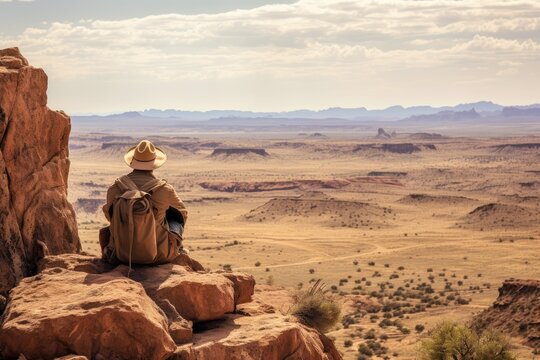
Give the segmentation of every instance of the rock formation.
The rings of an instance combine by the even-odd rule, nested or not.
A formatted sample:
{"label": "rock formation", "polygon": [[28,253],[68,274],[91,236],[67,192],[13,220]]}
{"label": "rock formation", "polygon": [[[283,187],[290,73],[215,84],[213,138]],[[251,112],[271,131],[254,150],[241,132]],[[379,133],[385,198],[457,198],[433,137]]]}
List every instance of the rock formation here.
{"label": "rock formation", "polygon": [[267,157],[269,156],[268,152],[264,149],[260,148],[215,148],[211,155],[213,157],[224,157],[226,158],[234,156],[245,155],[255,155],[261,157]]}
{"label": "rock formation", "polygon": [[76,253],[44,257],[39,263],[40,274],[22,280],[11,292],[0,329],[0,357],[15,359],[21,354],[28,358],[53,358],[75,354],[91,359],[163,359],[196,360],[213,359],[314,359],[329,360],[341,358],[332,342],[320,333],[280,314],[270,305],[254,304],[242,311],[236,311],[239,304],[251,302],[255,284],[252,276],[240,273],[208,273],[201,270],[201,265],[183,254],[174,263],[152,267],[135,267],[128,278],[128,268],[123,265],[114,268],[97,258]]}
{"label": "rock formation", "polygon": [[478,329],[491,328],[495,328],[506,335],[511,336],[521,337],[526,344],[540,351],[540,280],[522,280],[510,279],[505,281],[499,289],[499,296],[492,306],[481,313],[474,319],[473,326]]}
{"label": "rock formation", "polygon": [[437,150],[436,146],[433,144],[424,144],[402,143],[387,143],[383,144],[360,144],[356,146],[353,150],[353,152],[378,151],[394,153],[401,154],[410,154],[421,151],[426,150]]}
{"label": "rock formation", "polygon": [[5,295],[20,279],[33,273],[36,261],[42,253],[58,254],[68,252],[76,252],[80,250],[75,214],[71,205],[67,200],[67,181],[69,168],[68,149],[68,139],[70,131],[70,118],[62,112],[51,111],[47,106],[47,77],[43,70],[28,65],[28,61],[22,56],[17,48],[0,49],[0,295]]}
{"label": "rock formation", "polygon": [[391,135],[386,132],[383,128],[378,128],[377,134],[376,138],[381,139],[388,139],[392,137]]}

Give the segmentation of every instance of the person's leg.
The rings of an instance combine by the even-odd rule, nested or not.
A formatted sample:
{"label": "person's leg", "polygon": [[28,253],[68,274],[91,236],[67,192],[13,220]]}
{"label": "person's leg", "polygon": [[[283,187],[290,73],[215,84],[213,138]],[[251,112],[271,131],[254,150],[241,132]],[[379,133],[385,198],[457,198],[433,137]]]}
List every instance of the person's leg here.
{"label": "person's leg", "polygon": [[172,233],[173,232],[177,233],[181,238],[182,236],[184,231],[183,224],[177,221],[173,220],[170,220],[168,221],[169,229]]}

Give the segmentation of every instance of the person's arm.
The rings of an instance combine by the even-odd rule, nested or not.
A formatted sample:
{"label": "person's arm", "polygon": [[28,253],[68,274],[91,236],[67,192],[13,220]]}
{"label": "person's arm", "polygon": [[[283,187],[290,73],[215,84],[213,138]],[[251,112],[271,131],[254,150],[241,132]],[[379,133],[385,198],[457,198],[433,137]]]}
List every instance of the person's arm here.
{"label": "person's arm", "polygon": [[177,212],[181,215],[183,222],[184,227],[185,225],[187,220],[188,214],[187,210],[184,204],[173,187],[167,184],[166,187],[168,189],[169,193],[169,199],[170,201],[169,206],[175,210],[177,210],[172,212]]}
{"label": "person's arm", "polygon": [[110,186],[107,192],[107,201],[105,205],[104,205],[102,209],[106,218],[110,221],[112,216],[112,208],[113,202],[119,194],[119,192],[118,188],[115,183],[111,186]]}

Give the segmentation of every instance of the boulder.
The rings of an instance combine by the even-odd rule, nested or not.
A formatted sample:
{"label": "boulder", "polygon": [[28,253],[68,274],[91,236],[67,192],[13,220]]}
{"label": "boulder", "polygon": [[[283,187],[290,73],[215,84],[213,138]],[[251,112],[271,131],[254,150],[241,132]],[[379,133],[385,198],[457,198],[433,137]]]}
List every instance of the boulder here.
{"label": "boulder", "polygon": [[17,48],[0,49],[0,294],[4,295],[24,277],[34,273],[37,259],[44,254],[56,254],[68,252],[78,252],[81,247],[77,231],[77,225],[74,211],[67,199],[67,182],[69,166],[68,151],[68,139],[70,131],[70,118],[63,112],[51,111],[47,106],[47,77],[43,70],[29,66],[27,60],[22,56]]}
{"label": "boulder", "polygon": [[245,273],[235,272],[228,273],[226,272],[222,274],[233,283],[234,287],[234,293],[235,305],[241,304],[248,303],[252,301],[252,296],[254,293],[255,281],[254,277]]}
{"label": "boulder", "polygon": [[179,347],[171,358],[177,360],[212,360],[217,359],[240,360],[280,360],[284,359],[293,360],[328,360],[341,359],[341,356],[329,339],[315,331],[289,319],[282,315],[269,314],[258,316],[250,316],[228,315],[225,321],[213,322],[210,328],[194,335],[193,343]]}
{"label": "boulder", "polygon": [[16,358],[20,353],[29,359],[52,358],[75,354],[92,358],[117,359],[164,359],[175,350],[175,344],[168,332],[168,324],[165,315],[159,308],[146,294],[142,286],[136,282],[126,278],[118,271],[101,274],[89,274],[57,268],[53,268],[21,281],[19,285],[11,291],[8,305],[5,311],[0,330],[0,348],[5,358]]}
{"label": "boulder", "polygon": [[[181,319],[181,328],[187,328],[183,320],[204,321],[219,318],[226,314],[234,311],[236,305],[249,302],[254,291],[255,281],[251,275],[237,272],[233,273],[207,273],[194,271],[194,269],[205,269],[198,262],[185,254],[180,254],[173,263],[156,266],[133,266],[131,272],[126,265],[117,266],[114,271],[141,283],[150,296],[151,296],[166,313],[168,308],[161,306],[163,299],[167,301],[179,315]],[[38,271],[43,271],[54,268],[59,268],[91,274],[100,274],[113,270],[113,266],[97,257],[83,254],[60,254],[62,255],[46,256],[38,262]],[[183,333],[181,342],[191,338],[187,333]],[[177,323],[173,326],[179,331]],[[177,322],[174,315],[172,322]],[[188,325],[189,330],[191,334],[191,325]]]}
{"label": "boulder", "polygon": [[205,271],[205,270],[204,266],[199,263],[199,262],[189,256],[189,255],[182,253],[175,258],[170,262],[173,264],[180,265],[188,268],[194,271]]}
{"label": "boulder", "polygon": [[187,268],[173,264],[166,264],[153,267],[142,267],[135,269],[132,273],[132,278],[143,285],[150,297],[157,301],[164,299],[169,301],[183,318],[194,321],[206,321],[221,318],[227,313],[233,312],[235,308],[235,290],[233,282],[220,274],[190,272]]}

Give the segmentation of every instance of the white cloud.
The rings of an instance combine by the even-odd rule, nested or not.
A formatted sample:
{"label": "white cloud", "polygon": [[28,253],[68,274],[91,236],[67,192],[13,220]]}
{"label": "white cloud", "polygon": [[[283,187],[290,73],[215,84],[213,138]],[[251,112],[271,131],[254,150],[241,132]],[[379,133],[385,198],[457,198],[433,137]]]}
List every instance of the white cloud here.
{"label": "white cloud", "polygon": [[[276,94],[276,102],[285,99],[283,107],[352,105],[353,98],[362,101],[352,83],[373,84],[373,93],[364,93],[373,104],[380,103],[385,89],[396,89],[387,93],[396,96],[406,90],[410,80],[428,87],[430,81],[471,82],[474,78],[489,79],[489,72],[509,76],[532,71],[531,82],[540,76],[536,65],[540,59],[540,5],[537,1],[517,0],[435,0],[413,1],[403,0],[357,1],[335,0],[301,0],[293,4],[267,5],[252,9],[200,15],[167,14],[113,21],[85,20],[74,23],[52,23],[28,29],[16,37],[0,38],[0,42],[20,46],[33,63],[46,68],[51,78],[59,79],[68,84],[76,82],[94,87],[98,78],[120,83],[130,81],[142,83],[153,81],[167,88],[206,87],[211,97],[222,98],[222,90],[235,83],[239,87],[228,89],[236,99],[242,99],[252,86],[265,86],[265,81],[272,89],[280,80],[295,89]],[[308,104],[299,103],[310,99],[302,92],[317,92],[317,78],[321,84],[335,89],[326,103],[319,105],[320,99]],[[432,99],[421,100],[430,92],[411,89],[404,99],[395,98],[387,101],[394,102],[410,101],[423,102],[436,101]],[[222,104],[229,107],[268,108],[273,103],[264,99],[253,99],[245,104]],[[198,107],[214,107],[210,98],[206,102],[194,101]],[[490,85],[477,97],[489,97]],[[444,87],[443,92],[455,91],[454,84]],[[326,91],[320,91],[313,99],[322,98]],[[273,93],[262,91],[267,97]]]}

